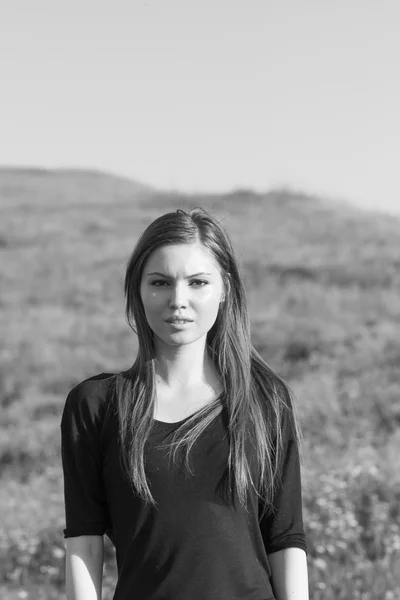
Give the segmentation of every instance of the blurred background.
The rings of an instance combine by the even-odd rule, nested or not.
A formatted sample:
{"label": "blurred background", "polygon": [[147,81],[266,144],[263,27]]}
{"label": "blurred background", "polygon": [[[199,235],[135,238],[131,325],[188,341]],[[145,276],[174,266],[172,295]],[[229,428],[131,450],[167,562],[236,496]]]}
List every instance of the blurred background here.
{"label": "blurred background", "polygon": [[[157,0],[55,2],[17,0],[1,8],[0,29],[0,486],[0,597],[6,599],[65,599],[63,487],[60,452],[60,419],[67,392],[82,379],[101,372],[118,372],[133,364],[137,341],[124,320],[123,271],[139,234],[156,216],[175,209],[202,206],[221,219],[238,251],[245,278],[254,345],[271,367],[286,379],[296,395],[304,433],[303,490],[311,598],[315,600],[393,600],[400,597],[400,299],[400,180],[398,176],[400,128],[400,82],[395,75],[400,56],[400,5],[394,0],[283,1],[255,0]],[[103,600],[111,600],[116,580],[115,553],[107,539]]]}

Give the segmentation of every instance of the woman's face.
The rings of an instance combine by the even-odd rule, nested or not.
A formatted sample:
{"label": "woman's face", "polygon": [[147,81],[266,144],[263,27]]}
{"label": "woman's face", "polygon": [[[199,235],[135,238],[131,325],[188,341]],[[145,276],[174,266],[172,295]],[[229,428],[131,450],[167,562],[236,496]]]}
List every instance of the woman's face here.
{"label": "woman's face", "polygon": [[[165,343],[173,346],[190,344],[206,336],[216,319],[223,292],[223,282],[219,269],[211,253],[201,243],[166,245],[159,248],[152,253],[145,264],[142,276],[140,292],[146,317],[149,325],[156,336]],[[174,324],[166,321],[175,315],[191,320],[182,324]]]}

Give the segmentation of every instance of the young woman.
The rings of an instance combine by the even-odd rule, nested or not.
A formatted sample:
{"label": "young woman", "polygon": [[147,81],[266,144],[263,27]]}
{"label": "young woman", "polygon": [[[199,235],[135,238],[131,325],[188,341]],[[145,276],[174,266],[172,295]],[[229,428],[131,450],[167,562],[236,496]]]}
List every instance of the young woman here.
{"label": "young woman", "polygon": [[303,527],[299,452],[300,430],[290,390],[283,380],[271,370],[251,345],[245,290],[238,260],[225,230],[217,220],[200,207],[187,212],[181,210],[158,217],[142,234],[127,265],[125,284],[127,320],[138,336],[139,350],[132,368],[117,374],[102,374],[81,382],[67,396],[61,423],[66,519],[66,583],[68,600],[101,600],[104,534],[108,535],[116,549],[118,580],[113,600],[308,600],[306,545]]}

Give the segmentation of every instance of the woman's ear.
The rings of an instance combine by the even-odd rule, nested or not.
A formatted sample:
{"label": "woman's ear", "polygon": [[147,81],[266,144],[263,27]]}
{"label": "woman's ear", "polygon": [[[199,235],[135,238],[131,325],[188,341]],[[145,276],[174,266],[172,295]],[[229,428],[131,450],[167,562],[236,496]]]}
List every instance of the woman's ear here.
{"label": "woman's ear", "polygon": [[225,277],[223,278],[224,280],[224,290],[221,297],[220,304],[221,304],[225,301],[226,295],[229,291],[230,287],[229,277],[230,273],[227,273]]}

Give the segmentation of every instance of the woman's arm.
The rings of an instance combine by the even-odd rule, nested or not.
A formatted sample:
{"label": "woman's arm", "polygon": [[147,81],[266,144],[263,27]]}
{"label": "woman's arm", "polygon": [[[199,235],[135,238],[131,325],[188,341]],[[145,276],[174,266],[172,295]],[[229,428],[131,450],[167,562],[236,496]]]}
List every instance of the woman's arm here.
{"label": "woman's arm", "polygon": [[67,538],[66,547],[66,594],[67,600],[101,600],[102,596],[102,583],[104,552],[104,540],[103,536],[95,535],[83,535],[83,536]]}
{"label": "woman's arm", "polygon": [[299,548],[294,547],[290,547],[267,555],[271,569],[273,590],[277,600],[309,600],[307,558],[305,551]]}

